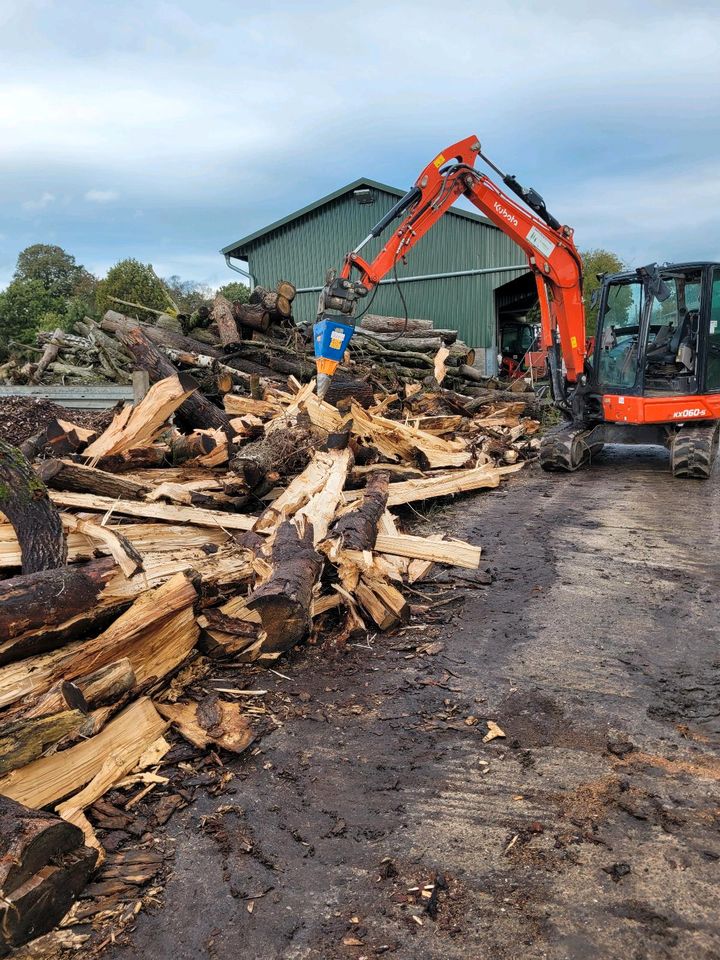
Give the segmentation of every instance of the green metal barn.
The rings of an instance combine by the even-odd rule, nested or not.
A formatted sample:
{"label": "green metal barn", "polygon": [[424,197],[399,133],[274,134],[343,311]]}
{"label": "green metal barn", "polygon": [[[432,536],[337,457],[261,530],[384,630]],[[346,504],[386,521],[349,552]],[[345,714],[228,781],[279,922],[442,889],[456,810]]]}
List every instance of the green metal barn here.
{"label": "green metal barn", "polygon": [[[491,372],[494,368],[498,339],[499,304],[513,299],[502,295],[502,287],[528,270],[521,251],[494,225],[481,215],[454,208],[409,252],[407,265],[399,265],[398,274],[411,317],[431,318],[438,327],[458,329],[461,339],[477,349],[477,365]],[[293,311],[298,322],[315,320],[318,297],[328,267],[339,268],[345,254],[365,238],[383,215],[404,195],[404,191],[369,179],[359,179],[222,249],[228,265],[246,275],[251,285],[273,286],[280,279],[289,279],[299,288]],[[384,279],[372,305],[371,313],[402,316],[403,310],[393,276]],[[363,249],[363,255],[371,262],[389,234],[391,228]]]}

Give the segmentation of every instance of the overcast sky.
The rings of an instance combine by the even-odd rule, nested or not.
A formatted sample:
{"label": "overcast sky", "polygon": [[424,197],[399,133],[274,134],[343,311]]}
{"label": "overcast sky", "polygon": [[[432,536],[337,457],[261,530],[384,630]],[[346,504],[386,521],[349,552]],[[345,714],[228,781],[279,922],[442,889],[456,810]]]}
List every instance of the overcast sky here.
{"label": "overcast sky", "polygon": [[18,251],[33,242],[59,243],[97,274],[125,255],[153,263],[157,271],[215,285],[232,279],[219,248],[362,175],[406,188],[441,147],[474,133],[495,162],[542,192],[553,215],[575,227],[580,248],[606,246],[632,263],[685,258],[720,258],[720,8],[716,2],[504,2],[303,2],[115,0],[0,0],[0,286],[9,280]]}

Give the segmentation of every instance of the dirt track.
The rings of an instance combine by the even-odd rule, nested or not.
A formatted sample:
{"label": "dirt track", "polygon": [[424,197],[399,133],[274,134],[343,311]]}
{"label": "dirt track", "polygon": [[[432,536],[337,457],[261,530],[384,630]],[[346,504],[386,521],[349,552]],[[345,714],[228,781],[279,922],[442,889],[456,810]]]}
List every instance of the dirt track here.
{"label": "dirt track", "polygon": [[[288,699],[282,726],[262,741],[259,755],[236,763],[235,795],[201,799],[169,823],[178,853],[162,909],[140,917],[128,944],[105,953],[111,960],[217,958],[317,960],[387,956],[394,960],[648,958],[720,958],[720,923],[717,912],[720,804],[720,656],[717,643],[717,589],[720,560],[720,482],[671,481],[664,452],[624,451],[607,455],[589,472],[559,479],[531,469],[496,493],[465,499],[445,512],[449,532],[481,543],[494,578],[418,587],[436,600],[457,598],[417,619],[427,630],[410,629],[332,657],[313,649],[297,652],[279,667],[292,681],[267,674],[262,682]],[[483,745],[488,717],[497,721],[508,736]],[[409,890],[435,880],[438,888],[432,902]],[[416,646],[437,640],[444,646],[422,654]]]}

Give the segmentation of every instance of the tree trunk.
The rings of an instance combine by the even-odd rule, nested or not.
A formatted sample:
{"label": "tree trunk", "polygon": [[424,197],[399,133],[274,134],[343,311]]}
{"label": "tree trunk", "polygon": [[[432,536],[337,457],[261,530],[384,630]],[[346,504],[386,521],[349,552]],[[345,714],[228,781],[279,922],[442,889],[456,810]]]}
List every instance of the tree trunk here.
{"label": "tree trunk", "polygon": [[161,329],[153,325],[141,322],[115,311],[107,310],[101,322],[102,330],[114,333],[121,340],[120,334],[125,334],[136,328],[141,330],[152,343],[160,347],[168,347],[187,352],[203,354],[218,359],[222,359],[222,351],[211,345],[171,331]]}
{"label": "tree trunk", "polygon": [[272,549],[271,560],[272,571],[267,581],[252,593],[246,605],[260,614],[264,636],[262,640],[262,652],[278,652],[288,650],[306,636],[311,626],[311,606],[313,586],[319,578],[322,567],[322,558],[313,545],[313,528],[311,523],[305,523],[302,535],[293,521],[286,521],[278,528]]}
{"label": "tree trunk", "polygon": [[[177,370],[173,365],[149,340],[145,334],[138,326],[128,331],[117,334],[121,341],[130,351],[141,368],[147,369],[153,383],[168,377],[177,377]],[[184,402],[177,411],[176,418],[185,427],[190,429],[201,428],[221,429],[231,438],[231,430],[228,419],[224,413],[196,390]]]}
{"label": "tree trunk", "polygon": [[367,314],[362,319],[362,326],[367,330],[382,332],[389,332],[393,333],[405,330],[425,330],[430,331],[433,327],[433,321],[424,319],[408,319],[406,325],[405,318],[381,316],[377,315]]}
{"label": "tree trunk", "polygon": [[19,450],[0,439],[0,508],[14,528],[22,552],[22,573],[27,574],[59,568],[66,562],[67,550],[62,524],[57,510],[49,499],[45,485],[33,471],[28,461]]}

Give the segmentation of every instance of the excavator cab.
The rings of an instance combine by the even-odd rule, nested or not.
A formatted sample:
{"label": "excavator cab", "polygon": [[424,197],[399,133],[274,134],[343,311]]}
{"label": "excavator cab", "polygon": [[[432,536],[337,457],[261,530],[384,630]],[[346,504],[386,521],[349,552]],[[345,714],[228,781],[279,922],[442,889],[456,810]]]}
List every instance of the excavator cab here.
{"label": "excavator cab", "polygon": [[697,262],[680,264],[653,265],[604,277],[601,292],[594,350],[586,369],[586,383],[576,393],[572,423],[541,447],[541,462],[545,469],[576,470],[606,443],[660,444],[669,448],[674,477],[709,478],[717,451],[720,426],[720,263]]}
{"label": "excavator cab", "polygon": [[[651,268],[605,277],[601,297],[593,367],[597,385],[601,393],[621,392],[625,395],[659,396],[692,395],[704,392],[710,356],[720,343],[720,317],[711,317],[712,293],[714,265],[710,264],[672,265],[663,269]],[[716,302],[720,294],[720,279],[717,286]],[[703,310],[704,300],[708,300],[708,309]],[[708,290],[703,298],[704,284]]]}

